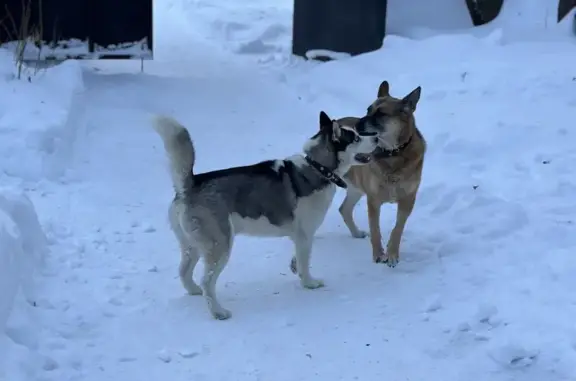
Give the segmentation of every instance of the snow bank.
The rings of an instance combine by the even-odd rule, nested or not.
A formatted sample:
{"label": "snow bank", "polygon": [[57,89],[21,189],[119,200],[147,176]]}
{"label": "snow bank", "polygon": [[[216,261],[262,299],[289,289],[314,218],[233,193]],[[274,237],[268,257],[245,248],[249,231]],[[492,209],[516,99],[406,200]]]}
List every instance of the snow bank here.
{"label": "snow bank", "polygon": [[68,61],[48,69],[43,69],[34,74],[28,69],[20,79],[16,79],[16,71],[12,54],[7,50],[0,48],[0,175],[18,178],[28,181],[36,181],[44,177],[55,178],[63,174],[66,167],[66,159],[71,151],[75,128],[69,117],[75,97],[83,88],[82,75],[79,63],[75,61]]}
{"label": "snow bank", "polygon": [[[48,249],[46,237],[40,225],[34,206],[30,200],[24,193],[11,189],[0,189],[0,354],[0,379],[5,379],[7,374],[14,375],[22,362],[27,360],[30,354],[28,348],[34,344],[29,338],[34,326],[27,324],[23,330],[6,328],[10,315],[14,314],[12,319],[19,327],[26,323],[30,317],[28,312],[33,294],[33,275],[40,264]],[[8,365],[11,369],[5,369]]]}
{"label": "snow bank", "polygon": [[395,35],[414,38],[442,33],[450,33],[456,30],[463,30],[473,28],[473,24],[465,0],[437,0],[433,1],[425,0],[412,0],[408,2],[404,0],[388,0],[387,4],[386,27],[386,33],[389,35]]}
{"label": "snow bank", "polygon": [[[73,110],[77,108],[75,104],[83,88],[82,75],[78,62],[70,61],[48,69],[41,69],[35,73],[30,69],[24,69],[19,80],[12,54],[8,50],[0,49],[0,181],[5,185],[11,183],[16,185],[47,179],[55,179],[63,174],[67,166],[67,160],[72,151],[76,128]],[[24,193],[14,189],[0,188],[0,354],[0,379],[4,380],[9,373],[12,377],[23,369],[20,365],[34,355],[34,330],[37,325],[29,322],[32,317],[31,305],[34,275],[48,249],[46,239],[39,222],[34,205]]]}
{"label": "snow bank", "polygon": [[[418,39],[424,39],[444,34],[468,34],[478,36],[485,36],[497,30],[503,35],[502,42],[509,43],[528,41],[556,40],[560,36],[572,38],[572,17],[566,17],[562,23],[557,23],[557,16],[558,0],[508,0],[504,1],[502,8],[496,19],[485,25],[478,27],[473,26],[465,1],[455,0],[438,0],[433,2],[426,0],[416,0],[408,2],[401,0],[389,0],[386,30],[388,36],[392,35]],[[434,17],[429,16],[434,13]]]}
{"label": "snow bank", "polygon": [[506,44],[520,42],[549,41],[556,41],[562,38],[572,40],[574,39],[572,28],[574,9],[559,23],[557,22],[558,0],[506,0],[504,3],[500,13],[494,21],[482,27],[476,28],[480,33],[483,30],[501,30],[502,35],[502,43]]}

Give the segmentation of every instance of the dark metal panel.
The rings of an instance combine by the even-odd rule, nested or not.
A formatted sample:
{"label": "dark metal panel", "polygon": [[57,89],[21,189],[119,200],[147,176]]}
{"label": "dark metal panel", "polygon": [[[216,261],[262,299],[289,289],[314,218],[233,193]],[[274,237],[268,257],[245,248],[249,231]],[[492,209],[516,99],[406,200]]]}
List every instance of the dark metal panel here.
{"label": "dark metal panel", "polygon": [[[149,49],[152,51],[152,19],[153,7],[152,0],[90,0],[90,12],[92,15],[90,19],[90,38],[91,42],[104,47],[121,43],[128,43],[137,42],[145,39]],[[117,58],[130,58],[125,56],[117,56]],[[108,58],[116,58],[111,56]]]}
{"label": "dark metal panel", "polygon": [[572,9],[576,8],[576,0],[559,0],[558,7],[557,21],[560,22]]}
{"label": "dark metal panel", "polygon": [[381,48],[385,34],[387,0],[294,0],[293,27],[293,42],[292,53],[299,56],[305,56],[306,52],[310,50],[320,49],[357,55]]}
{"label": "dark metal panel", "polygon": [[479,26],[490,22],[494,20],[499,14],[503,6],[504,0],[465,0],[472,19],[474,25]]}
{"label": "dark metal panel", "polygon": [[[25,13],[23,5],[31,7],[31,15],[28,30],[41,25],[42,35],[41,40],[47,45],[58,45],[58,51],[49,52],[57,59],[59,54],[67,55],[67,58],[88,59],[121,58],[152,58],[152,0],[3,0],[0,10],[0,21],[5,27],[0,26],[0,43],[17,40],[19,36],[18,30],[22,23],[22,17]],[[143,40],[147,41],[147,49],[139,52],[132,50],[127,54],[99,54],[96,45],[105,46],[132,43]],[[76,39],[89,42],[88,46],[83,53],[78,53],[81,49],[71,49],[70,39]]]}

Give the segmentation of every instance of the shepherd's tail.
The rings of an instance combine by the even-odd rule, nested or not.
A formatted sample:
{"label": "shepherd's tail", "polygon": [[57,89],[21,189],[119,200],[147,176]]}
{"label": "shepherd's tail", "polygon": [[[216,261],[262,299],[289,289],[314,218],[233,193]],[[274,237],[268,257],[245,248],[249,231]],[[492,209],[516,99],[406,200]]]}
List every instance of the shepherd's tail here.
{"label": "shepherd's tail", "polygon": [[167,116],[155,116],[153,127],[162,139],[169,159],[170,171],[173,183],[176,193],[183,194],[190,190],[193,186],[193,168],[195,161],[195,150],[188,130],[176,120]]}

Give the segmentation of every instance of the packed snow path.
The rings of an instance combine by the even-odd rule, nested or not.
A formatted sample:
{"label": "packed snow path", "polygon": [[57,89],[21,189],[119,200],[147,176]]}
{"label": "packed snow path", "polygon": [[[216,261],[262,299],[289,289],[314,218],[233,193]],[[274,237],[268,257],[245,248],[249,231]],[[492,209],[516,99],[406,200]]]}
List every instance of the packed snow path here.
{"label": "packed snow path", "polygon": [[[574,210],[574,135],[558,121],[546,130],[537,128],[545,114],[522,112],[530,104],[569,115],[571,83],[561,71],[538,79],[541,83],[523,97],[515,97],[531,75],[501,64],[499,74],[486,74],[465,86],[457,76],[426,87],[419,112],[420,127],[431,145],[418,204],[405,233],[400,265],[393,269],[371,263],[369,241],[350,238],[337,213],[340,193],[316,238],[313,255],[313,274],[326,281],[326,288],[305,291],[287,268],[293,247],[287,239],[239,238],[218,287],[221,302],[234,313],[231,321],[212,321],[201,298],[186,295],[177,278],[178,248],[167,223],[166,210],[172,195],[163,147],[150,127],[151,113],[170,113],[187,125],[196,144],[198,172],[298,153],[305,139],[316,130],[320,104],[326,101],[329,113],[338,108],[335,98],[363,106],[371,94],[331,93],[312,103],[307,95],[246,67],[229,65],[217,75],[189,74],[184,79],[136,73],[85,72],[86,91],[78,118],[79,132],[74,165],[64,185],[47,184],[34,198],[47,231],[54,245],[46,266],[42,297],[36,303],[43,330],[39,352],[47,356],[37,379],[49,381],[154,380],[234,381],[359,380],[495,380],[550,381],[574,379],[576,354],[573,316],[576,306],[572,287],[575,265],[572,221],[566,213]],[[478,107],[491,107],[492,113],[477,122],[469,118]],[[393,208],[383,207],[383,230],[391,229]],[[359,204],[356,213],[358,224],[367,228],[365,207]],[[495,87],[508,71],[516,73],[504,87]]]}

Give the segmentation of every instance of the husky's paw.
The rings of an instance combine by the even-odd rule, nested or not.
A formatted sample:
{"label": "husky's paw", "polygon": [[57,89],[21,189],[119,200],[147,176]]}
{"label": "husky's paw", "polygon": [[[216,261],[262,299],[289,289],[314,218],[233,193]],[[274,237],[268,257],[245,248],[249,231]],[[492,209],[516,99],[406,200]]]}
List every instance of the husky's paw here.
{"label": "husky's paw", "polygon": [[290,264],[290,269],[293,274],[297,274],[297,262],[296,257],[292,257]]}
{"label": "husky's paw", "polygon": [[313,278],[312,278],[305,280],[301,280],[301,283],[304,288],[311,289],[316,289],[324,286],[324,282],[322,280]]}
{"label": "husky's paw", "polygon": [[369,236],[370,235],[366,232],[361,230],[358,230],[354,232],[351,232],[352,237],[355,238],[365,238]]}
{"label": "husky's paw", "polygon": [[214,319],[219,320],[225,320],[229,319],[232,315],[231,311],[230,311],[226,309],[222,308],[220,309],[211,311],[211,313]]}
{"label": "husky's paw", "polygon": [[203,293],[202,289],[197,285],[195,284],[190,284],[185,286],[186,290],[189,295],[195,296],[202,295]]}

